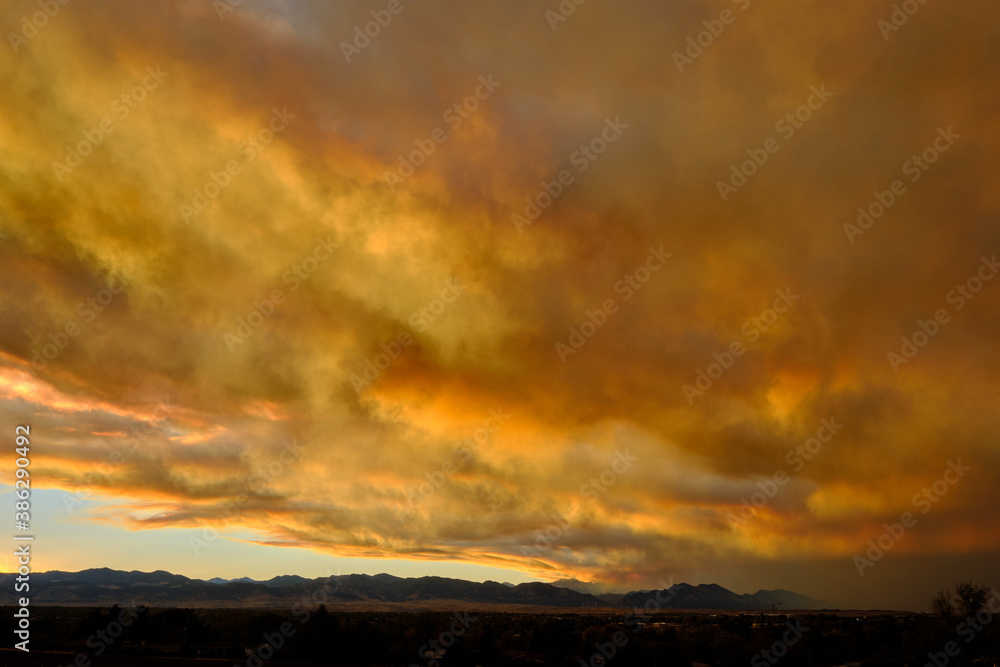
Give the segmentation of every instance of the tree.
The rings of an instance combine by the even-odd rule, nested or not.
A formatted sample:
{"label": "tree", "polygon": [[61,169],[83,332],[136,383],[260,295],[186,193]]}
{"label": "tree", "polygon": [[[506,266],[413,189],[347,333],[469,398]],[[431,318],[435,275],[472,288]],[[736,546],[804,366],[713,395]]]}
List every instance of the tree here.
{"label": "tree", "polygon": [[954,597],[948,588],[943,589],[937,592],[931,599],[933,610],[939,618],[950,623],[959,618],[966,618],[973,617],[985,607],[991,591],[987,586],[974,584],[970,581],[957,583]]}
{"label": "tree", "polygon": [[956,594],[959,600],[958,606],[958,610],[964,618],[974,617],[980,611],[984,608],[991,592],[988,586],[973,584],[970,580],[956,585]]}
{"label": "tree", "polygon": [[950,624],[954,621],[956,614],[950,590],[946,588],[937,592],[931,599],[933,611],[940,619]]}

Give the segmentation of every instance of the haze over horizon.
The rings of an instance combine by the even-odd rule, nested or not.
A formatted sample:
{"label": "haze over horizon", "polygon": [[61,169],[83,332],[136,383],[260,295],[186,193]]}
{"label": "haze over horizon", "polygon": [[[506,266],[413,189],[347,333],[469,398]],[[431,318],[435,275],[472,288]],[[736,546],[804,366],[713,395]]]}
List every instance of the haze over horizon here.
{"label": "haze over horizon", "polygon": [[[932,593],[966,578],[998,589],[1000,452],[997,439],[1000,213],[997,4],[986,0],[924,4],[900,20],[891,1],[839,7],[813,0],[782,7],[752,0],[569,2],[525,5],[395,0],[360,3],[199,0],[141,4],[68,2],[35,26],[36,2],[4,3],[0,134],[0,414],[11,443],[17,424],[31,424],[33,570],[164,570],[194,578],[369,573],[519,582],[575,578],[620,591],[659,588],[662,582],[715,583],[738,593],[782,588],[847,607],[924,610]],[[6,476],[0,496],[13,509],[12,476]]]}

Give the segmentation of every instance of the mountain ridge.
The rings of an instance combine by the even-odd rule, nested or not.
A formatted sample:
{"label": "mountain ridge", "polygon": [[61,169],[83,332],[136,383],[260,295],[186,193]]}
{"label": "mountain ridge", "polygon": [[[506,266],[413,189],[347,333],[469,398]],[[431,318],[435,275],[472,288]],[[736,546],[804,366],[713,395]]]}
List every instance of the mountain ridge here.
{"label": "mountain ridge", "polygon": [[[310,579],[296,575],[279,575],[263,582],[246,577],[228,580],[217,577],[207,580],[195,579],[161,570],[146,572],[95,568],[74,572],[56,570],[31,574],[29,596],[34,604],[65,605],[141,604],[172,607],[263,606],[285,607],[301,604],[315,606],[322,602],[330,606],[441,604],[445,602],[460,602],[470,604],[573,608],[641,608],[654,598],[663,609],[687,609],[750,610],[769,609],[772,601],[783,605],[782,609],[816,609],[830,606],[810,597],[781,589],[740,595],[715,584],[690,585],[682,583],[657,591],[634,591],[624,594],[594,594],[567,586],[540,582],[528,582],[515,585],[493,581],[477,582],[434,576],[403,578],[383,573],[375,575],[351,574]],[[17,593],[9,589],[0,591],[0,604],[16,604]]]}

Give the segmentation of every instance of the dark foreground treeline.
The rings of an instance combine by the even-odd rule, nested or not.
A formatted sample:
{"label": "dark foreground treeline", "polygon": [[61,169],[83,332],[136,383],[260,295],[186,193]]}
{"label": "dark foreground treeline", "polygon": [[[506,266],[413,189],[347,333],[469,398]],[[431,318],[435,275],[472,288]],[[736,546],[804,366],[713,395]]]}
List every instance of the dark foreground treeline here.
{"label": "dark foreground treeline", "polygon": [[[494,666],[531,664],[611,667],[636,665],[685,666],[693,664],[759,666],[901,665],[945,667],[963,665],[991,667],[1000,663],[1000,624],[982,614],[970,624],[958,618],[947,621],[933,615],[884,615],[854,616],[841,613],[763,614],[739,613],[720,615],[672,612],[643,617],[625,612],[540,614],[480,612],[446,613],[329,612],[323,607],[314,610],[184,609],[35,607],[32,611],[30,647],[39,659],[41,652],[66,652],[55,661],[43,663],[82,666],[108,664],[152,664],[160,658],[187,658],[181,663],[260,666],[293,663],[344,665],[391,665]],[[2,608],[9,638],[13,636],[12,608]]]}

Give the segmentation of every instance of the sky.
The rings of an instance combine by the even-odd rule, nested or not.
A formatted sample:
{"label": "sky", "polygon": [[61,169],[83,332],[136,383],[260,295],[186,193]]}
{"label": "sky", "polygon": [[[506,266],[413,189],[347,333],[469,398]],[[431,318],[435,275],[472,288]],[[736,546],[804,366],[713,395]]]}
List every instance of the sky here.
{"label": "sky", "polygon": [[[998,587],[1000,454],[995,424],[998,396],[1000,140],[997,3],[759,3],[755,0],[495,3],[184,0],[146,3],[106,0],[90,3],[4,2],[0,80],[0,419],[13,447],[16,425],[31,426],[33,569],[162,569],[198,578],[363,572],[521,582],[576,579],[619,591],[714,582],[741,593],[783,587],[846,607],[926,609],[935,590],[964,579]],[[13,472],[0,489],[13,512]]]}

